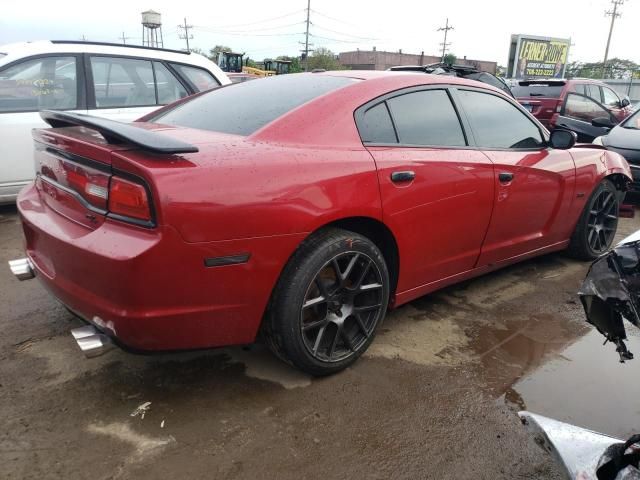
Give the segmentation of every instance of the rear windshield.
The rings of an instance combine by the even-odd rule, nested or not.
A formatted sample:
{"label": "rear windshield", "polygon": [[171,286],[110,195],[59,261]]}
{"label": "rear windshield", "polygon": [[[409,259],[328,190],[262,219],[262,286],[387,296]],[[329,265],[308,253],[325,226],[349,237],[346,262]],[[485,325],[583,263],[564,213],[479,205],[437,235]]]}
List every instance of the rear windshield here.
{"label": "rear windshield", "polygon": [[310,74],[290,74],[243,82],[213,90],[164,113],[151,117],[151,121],[166,124],[240,135],[249,135],[291,110],[319,96],[358,81],[352,78]]}
{"label": "rear windshield", "polygon": [[525,97],[559,98],[564,87],[564,85],[554,85],[532,84],[524,86],[517,83],[510,89],[516,98]]}

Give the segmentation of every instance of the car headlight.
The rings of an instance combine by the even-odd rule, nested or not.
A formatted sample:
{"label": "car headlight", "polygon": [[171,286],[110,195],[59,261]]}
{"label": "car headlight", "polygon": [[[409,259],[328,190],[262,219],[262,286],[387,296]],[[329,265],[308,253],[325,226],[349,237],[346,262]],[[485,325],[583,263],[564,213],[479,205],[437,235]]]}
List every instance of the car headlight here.
{"label": "car headlight", "polygon": [[603,146],[603,140],[602,142],[603,137],[601,135],[600,137],[596,137],[593,141],[592,144]]}

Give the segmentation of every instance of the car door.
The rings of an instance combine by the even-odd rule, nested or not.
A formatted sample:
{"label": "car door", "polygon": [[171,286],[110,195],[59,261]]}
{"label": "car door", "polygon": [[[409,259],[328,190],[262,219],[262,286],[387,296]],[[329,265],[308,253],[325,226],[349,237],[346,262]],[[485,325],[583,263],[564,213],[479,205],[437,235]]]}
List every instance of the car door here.
{"label": "car door", "polygon": [[0,137],[2,141],[2,161],[0,161],[0,202],[5,196],[12,198],[20,187],[34,178],[32,129],[49,127],[40,117],[39,111],[46,109],[86,112],[80,57],[72,54],[52,54],[31,57],[14,62],[0,69]]}
{"label": "car door", "polygon": [[91,114],[119,121],[133,121],[153,111],[161,106],[185,97],[191,93],[187,88],[163,62],[147,59],[99,55],[89,55],[87,62],[88,77],[90,86],[89,91],[89,109]]}
{"label": "car door", "polygon": [[[607,134],[609,129],[592,125],[592,121],[597,118],[609,118],[614,123],[618,123],[606,107],[589,96],[574,92],[568,94],[562,106],[561,111],[556,123],[557,127],[568,129],[577,133],[579,142],[591,143],[594,138]],[[591,84],[587,87],[593,87]]]}
{"label": "car door", "polygon": [[356,115],[363,142],[376,162],[385,223],[394,231],[401,252],[400,265],[401,277],[397,291],[404,291],[435,282],[471,269],[476,263],[492,211],[494,194],[493,167],[490,160],[481,152],[469,148],[465,132],[446,87],[403,90],[378,99],[362,107]]}
{"label": "car door", "polygon": [[459,87],[455,92],[455,98],[469,122],[476,147],[484,152],[494,164],[495,205],[478,264],[484,266],[511,259],[561,242],[568,238],[567,229],[571,227],[567,222],[567,215],[574,195],[575,167],[572,156],[566,151],[547,148],[546,132],[520,106],[495,93]]}
{"label": "car door", "polygon": [[621,100],[615,91],[610,88],[605,86],[600,87],[602,94],[602,103],[610,112],[616,119],[616,123],[617,123],[625,119],[631,112],[630,108],[627,106],[623,107]]}

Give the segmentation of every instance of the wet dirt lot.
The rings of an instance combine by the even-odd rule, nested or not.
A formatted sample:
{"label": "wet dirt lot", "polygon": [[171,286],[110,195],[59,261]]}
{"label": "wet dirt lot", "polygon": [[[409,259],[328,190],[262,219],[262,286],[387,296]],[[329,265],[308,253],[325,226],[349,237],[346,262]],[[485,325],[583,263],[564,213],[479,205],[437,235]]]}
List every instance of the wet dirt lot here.
{"label": "wet dirt lot", "polygon": [[[153,356],[136,356],[115,350],[97,359],[84,360],[68,331],[82,325],[34,281],[18,283],[6,267],[7,260],[22,256],[22,238],[14,208],[0,207],[0,478],[310,478],[563,478],[555,463],[527,436],[515,413],[522,408],[619,436],[627,436],[640,425],[637,403],[640,360],[619,364],[614,346],[602,346],[601,337],[585,324],[582,309],[575,293],[589,266],[554,253],[426,296],[391,313],[368,353],[349,370],[329,378],[313,379],[278,362],[260,346]],[[622,220],[619,236],[640,228],[640,219]],[[143,416],[130,414],[144,402],[152,402]],[[630,339],[629,348],[638,354],[640,336]]]}

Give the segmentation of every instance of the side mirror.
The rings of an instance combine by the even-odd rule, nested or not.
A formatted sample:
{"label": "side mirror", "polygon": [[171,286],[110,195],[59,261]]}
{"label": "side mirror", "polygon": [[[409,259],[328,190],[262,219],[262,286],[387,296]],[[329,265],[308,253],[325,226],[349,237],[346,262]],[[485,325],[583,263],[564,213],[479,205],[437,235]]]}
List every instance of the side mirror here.
{"label": "side mirror", "polygon": [[551,132],[550,139],[549,143],[552,148],[557,149],[569,149],[573,147],[576,143],[578,137],[576,133],[568,130],[560,129],[556,129]]}
{"label": "side mirror", "polygon": [[616,124],[608,117],[598,117],[593,119],[592,119],[591,123],[593,127],[598,127],[610,129],[614,127]]}
{"label": "side mirror", "polygon": [[620,104],[621,108],[624,108],[630,105],[631,103],[630,99],[628,95],[626,95],[621,99]]}

